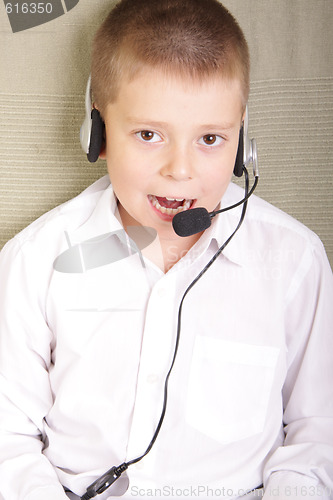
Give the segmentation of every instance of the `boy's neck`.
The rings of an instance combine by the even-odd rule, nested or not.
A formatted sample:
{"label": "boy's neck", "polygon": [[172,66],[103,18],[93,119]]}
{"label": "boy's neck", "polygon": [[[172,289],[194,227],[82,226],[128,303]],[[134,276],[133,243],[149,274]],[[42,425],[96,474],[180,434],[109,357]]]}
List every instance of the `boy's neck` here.
{"label": "boy's neck", "polygon": [[[160,268],[165,273],[169,271],[180,259],[184,257],[191,248],[199,239],[202,233],[200,233],[187,237],[180,237],[173,233],[173,229],[171,235],[163,235],[159,234],[157,238],[148,246],[142,250],[142,254]],[[132,226],[139,226],[138,222],[133,219],[123,208],[119,202],[118,205],[119,217],[124,228],[128,234],[127,227]]]}
{"label": "boy's neck", "polygon": [[154,249],[154,244],[147,248],[147,251],[150,251],[149,259],[152,261],[162,269],[165,273],[169,271],[179,260],[185,256],[192,247],[199,239],[202,233],[200,233],[189,237],[183,238],[179,237],[173,240],[159,239],[157,237],[155,244],[159,246],[159,251]]}

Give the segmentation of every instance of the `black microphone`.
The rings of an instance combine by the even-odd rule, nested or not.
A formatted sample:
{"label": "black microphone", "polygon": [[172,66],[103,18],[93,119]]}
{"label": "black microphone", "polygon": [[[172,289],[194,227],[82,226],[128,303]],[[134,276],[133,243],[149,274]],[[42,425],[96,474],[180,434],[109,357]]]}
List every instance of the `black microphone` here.
{"label": "black microphone", "polygon": [[202,207],[199,207],[181,212],[177,214],[173,217],[172,222],[173,228],[177,235],[185,237],[190,236],[203,231],[208,228],[211,224],[211,218],[216,214],[212,213],[209,213],[206,208]]}
{"label": "black microphone", "polygon": [[[185,237],[199,233],[210,227],[212,218],[218,214],[232,209],[246,202],[253,193],[258,183],[259,175],[256,173],[254,183],[250,191],[245,190],[245,197],[241,200],[233,205],[216,211],[208,212],[206,208],[202,207],[198,207],[181,212],[175,215],[172,220],[173,229],[178,236]],[[244,166],[243,168],[247,175],[248,174]]]}

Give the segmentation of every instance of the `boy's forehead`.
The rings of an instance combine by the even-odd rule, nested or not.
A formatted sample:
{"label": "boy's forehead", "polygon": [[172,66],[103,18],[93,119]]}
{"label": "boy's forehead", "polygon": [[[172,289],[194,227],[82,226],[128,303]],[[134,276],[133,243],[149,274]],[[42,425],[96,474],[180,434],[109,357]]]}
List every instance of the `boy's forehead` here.
{"label": "boy's forehead", "polygon": [[159,112],[162,111],[164,116],[169,116],[175,109],[179,112],[197,109],[207,123],[220,123],[219,112],[223,110],[224,114],[230,112],[232,117],[229,121],[231,124],[240,117],[244,108],[240,81],[236,79],[232,80],[221,76],[212,76],[201,80],[188,78],[183,78],[179,75],[167,75],[160,71],[153,70],[140,73],[133,78],[123,78],[115,99],[108,105],[106,116],[108,111],[121,113],[122,117],[133,122],[140,121],[143,116],[149,121],[155,119],[160,121]]}
{"label": "boy's forehead", "polygon": [[147,86],[147,82],[150,89],[153,87],[156,94],[160,93],[162,99],[166,91],[175,91],[182,88],[185,92],[189,91],[192,94],[202,94],[216,92],[216,93],[231,92],[238,94],[243,108],[243,94],[241,81],[237,78],[230,78],[220,74],[211,75],[207,75],[201,78],[182,75],[178,73],[166,72],[162,70],[148,68],[141,71],[133,76],[124,75],[119,81],[116,95],[115,96],[115,102],[120,95],[130,92],[134,94],[137,92],[142,92],[142,88]]}

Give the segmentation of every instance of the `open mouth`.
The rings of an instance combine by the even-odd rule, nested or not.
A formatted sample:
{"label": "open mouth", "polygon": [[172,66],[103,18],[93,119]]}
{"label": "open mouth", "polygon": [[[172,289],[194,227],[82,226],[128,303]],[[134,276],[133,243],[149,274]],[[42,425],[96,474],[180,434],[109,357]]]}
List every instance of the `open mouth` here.
{"label": "open mouth", "polygon": [[193,204],[195,200],[191,199],[179,198],[161,197],[152,195],[148,195],[148,198],[151,204],[161,213],[166,215],[173,216],[180,212],[190,209]]}

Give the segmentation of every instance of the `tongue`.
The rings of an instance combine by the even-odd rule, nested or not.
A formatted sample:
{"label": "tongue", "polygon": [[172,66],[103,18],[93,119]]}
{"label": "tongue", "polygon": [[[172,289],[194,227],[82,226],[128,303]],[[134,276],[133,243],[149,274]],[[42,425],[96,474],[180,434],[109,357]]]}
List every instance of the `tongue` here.
{"label": "tongue", "polygon": [[183,201],[172,201],[168,200],[164,197],[156,197],[159,203],[162,207],[176,209],[183,205]]}

